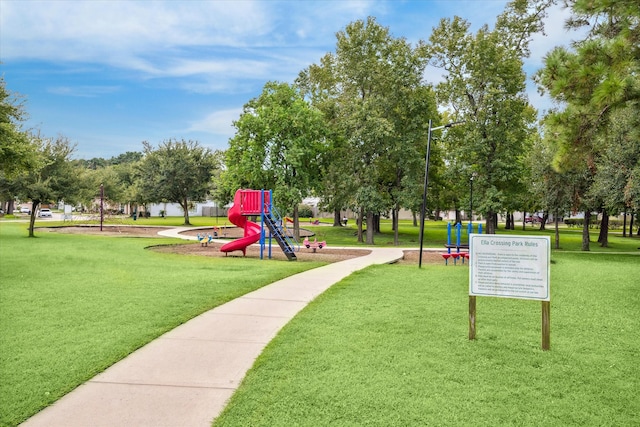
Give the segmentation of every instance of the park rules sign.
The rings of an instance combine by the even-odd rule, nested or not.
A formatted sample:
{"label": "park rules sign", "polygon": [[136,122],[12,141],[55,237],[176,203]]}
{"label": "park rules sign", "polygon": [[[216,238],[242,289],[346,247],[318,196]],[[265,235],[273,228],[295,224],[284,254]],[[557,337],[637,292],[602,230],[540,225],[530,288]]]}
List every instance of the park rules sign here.
{"label": "park rules sign", "polygon": [[550,301],[550,236],[514,236],[471,234],[470,239],[470,257],[469,296],[488,296],[546,301]]}

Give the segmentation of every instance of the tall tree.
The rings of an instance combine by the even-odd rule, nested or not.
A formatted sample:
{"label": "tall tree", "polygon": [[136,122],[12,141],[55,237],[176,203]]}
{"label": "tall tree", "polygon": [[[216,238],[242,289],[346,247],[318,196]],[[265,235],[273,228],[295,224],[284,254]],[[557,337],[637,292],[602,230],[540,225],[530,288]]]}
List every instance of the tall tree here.
{"label": "tall tree", "polygon": [[[416,189],[423,188],[425,152],[428,121],[430,117],[438,120],[439,116],[436,107],[435,94],[431,88],[421,85],[418,76],[422,75],[423,68],[414,69],[407,67],[405,61],[399,60],[395,73],[402,76],[411,75],[414,80],[397,78],[394,82],[399,85],[393,89],[387,100],[389,108],[387,117],[393,127],[393,133],[387,138],[385,154],[380,156],[380,161],[378,165],[378,172],[382,190],[389,201],[392,214],[394,237],[394,244],[399,246],[399,226],[398,221],[400,209],[404,207],[411,208],[415,206],[412,202],[416,200]],[[433,161],[437,162],[440,158],[434,150]],[[412,57],[408,54],[406,58]]]}
{"label": "tall tree", "polygon": [[22,124],[27,119],[27,115],[24,105],[24,100],[18,95],[11,92],[6,88],[6,84],[4,78],[0,76],[0,175],[4,175],[4,179],[10,179],[16,174],[35,166],[36,160],[36,152],[38,148],[33,142],[28,133],[22,129]]}
{"label": "tall tree", "polygon": [[440,102],[465,121],[464,132],[452,128],[455,144],[450,153],[458,159],[457,164],[466,165],[465,170],[477,174],[474,184],[478,198],[478,210],[485,212],[487,233],[495,232],[495,215],[507,206],[514,195],[522,191],[520,175],[523,170],[524,154],[529,148],[530,139],[528,135],[532,131],[536,113],[529,104],[525,92],[525,74],[523,70],[523,59],[529,55],[528,45],[531,34],[541,31],[546,9],[552,2],[548,0],[527,1],[518,0],[508,3],[504,13],[499,15],[494,30],[485,25],[474,34],[469,31],[470,23],[458,17],[441,20],[439,26],[435,28],[430,38],[431,64],[445,70],[445,80],[436,87]]}
{"label": "tall tree", "polygon": [[39,159],[35,165],[20,173],[16,178],[17,191],[19,196],[32,202],[29,229],[29,237],[34,237],[34,228],[38,207],[43,203],[56,203],[63,199],[72,201],[77,197],[79,183],[78,179],[79,171],[72,161],[71,156],[75,148],[66,137],[59,137],[54,140],[36,135],[31,135],[32,143],[38,147],[37,155]]}
{"label": "tall tree", "polygon": [[[363,241],[363,220],[366,216],[366,244],[374,244],[375,219],[381,212],[396,211],[410,199],[420,178],[420,159],[424,157],[424,148],[426,144],[426,122],[437,115],[432,93],[422,85],[422,76],[427,63],[422,42],[413,48],[405,39],[392,37],[388,29],[379,25],[373,17],[351,23],[337,33],[336,51],[325,55],[319,63],[302,72],[299,79],[312,94],[310,98],[332,112],[328,115],[341,137],[342,158],[338,160],[342,174],[331,174],[351,183],[339,188],[328,186],[324,188],[350,191],[354,207],[359,211],[358,240]],[[333,199],[343,203],[350,198],[342,192]]]}
{"label": "tall tree", "polygon": [[143,152],[127,152],[109,159],[95,158],[88,160],[78,159],[77,163],[84,168],[84,173],[81,177],[85,183],[82,187],[82,194],[80,200],[84,205],[90,205],[96,199],[98,190],[101,184],[104,186],[104,194],[107,200],[111,203],[116,203],[133,205],[142,204],[146,201],[140,195],[136,181],[136,171],[143,156]]}
{"label": "tall tree", "polygon": [[301,72],[295,82],[311,105],[322,112],[325,123],[325,135],[327,143],[327,149],[322,158],[320,181],[315,193],[320,199],[320,206],[325,210],[334,213],[333,226],[337,227],[342,225],[342,211],[354,207],[354,195],[358,186],[353,177],[353,161],[347,140],[341,129],[340,106],[338,96],[340,92],[337,77],[333,72],[333,55],[326,55],[322,59],[320,64],[313,64]]}
{"label": "tall tree", "polygon": [[555,146],[552,140],[554,136],[547,133],[544,138],[537,138],[534,143],[533,148],[529,153],[527,162],[528,168],[531,172],[531,179],[529,185],[531,197],[537,201],[536,206],[545,212],[553,214],[555,229],[555,248],[560,249],[559,220],[569,213],[572,206],[572,198],[578,177],[571,173],[560,173],[552,167]]}
{"label": "tall tree", "polygon": [[321,112],[308,104],[298,89],[286,83],[268,82],[260,96],[249,101],[244,107],[242,115],[234,124],[237,130],[226,153],[226,169],[223,174],[225,186],[239,188],[272,188],[275,206],[280,205],[293,212],[295,237],[299,236],[298,206],[304,197],[308,196],[320,181],[321,158],[326,150],[325,125]]}
{"label": "tall tree", "polygon": [[14,208],[13,204],[20,186],[17,180],[20,175],[38,166],[38,146],[34,142],[27,131],[22,128],[23,123],[27,117],[24,105],[24,100],[18,95],[7,90],[4,78],[0,76],[0,203],[0,207],[5,208],[4,203],[6,201],[6,212],[11,214]]}
{"label": "tall tree", "polygon": [[584,206],[586,219],[583,228],[583,250],[589,251],[589,223],[590,211],[601,207],[603,201],[592,199],[597,192],[589,191],[591,183],[595,182],[600,157],[612,141],[601,137],[611,127],[611,113],[620,108],[630,108],[634,110],[631,114],[638,115],[640,94],[640,5],[637,1],[621,0],[617,1],[603,0],[571,0],[566,3],[572,8],[573,16],[568,22],[569,27],[589,26],[587,37],[570,48],[557,47],[545,57],[545,67],[536,74],[536,80],[541,90],[547,91],[553,99],[562,105],[562,110],[552,112],[548,121],[557,137],[558,148],[555,164],[559,170],[584,170],[588,178],[582,196],[585,201],[592,200]]}
{"label": "tall tree", "polygon": [[[597,161],[594,181],[589,191],[592,196],[602,201],[605,210],[614,214],[640,209],[640,182],[638,178],[640,174],[640,117],[634,113],[636,109],[632,108],[620,108],[612,112],[610,126],[598,138],[608,141]],[[602,246],[606,246],[608,242],[607,235],[601,235],[599,241]]]}
{"label": "tall tree", "polygon": [[168,140],[158,145],[157,149],[147,142],[143,142],[144,152],[144,157],[139,165],[137,187],[144,200],[151,202],[176,202],[182,207],[184,214],[184,225],[190,225],[189,216],[189,208],[191,202],[204,200],[211,188],[211,177],[215,170],[221,168],[220,155],[202,146],[197,141],[173,140]]}

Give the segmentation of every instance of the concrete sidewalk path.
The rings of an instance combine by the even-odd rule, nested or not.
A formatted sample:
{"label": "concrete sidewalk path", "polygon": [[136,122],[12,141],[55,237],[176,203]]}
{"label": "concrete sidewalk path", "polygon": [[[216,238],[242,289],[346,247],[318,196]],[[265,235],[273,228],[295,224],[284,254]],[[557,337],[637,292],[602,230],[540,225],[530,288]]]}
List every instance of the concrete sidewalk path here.
{"label": "concrete sidewalk path", "polygon": [[[22,424],[27,427],[79,427],[210,426],[213,419],[218,416],[258,356],[269,342],[288,321],[311,301],[331,286],[353,272],[374,264],[390,263],[402,258],[404,250],[397,248],[374,248],[369,255],[331,264],[295,275],[266,286],[207,312],[163,335],[90,380]],[[176,236],[179,229],[166,234]]]}

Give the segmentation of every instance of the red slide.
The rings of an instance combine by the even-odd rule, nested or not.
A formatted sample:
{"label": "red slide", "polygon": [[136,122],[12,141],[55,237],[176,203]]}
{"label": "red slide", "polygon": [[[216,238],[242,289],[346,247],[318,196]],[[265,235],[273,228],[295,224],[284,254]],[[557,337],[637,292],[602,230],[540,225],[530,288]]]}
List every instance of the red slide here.
{"label": "red slide", "polygon": [[224,245],[219,250],[227,253],[232,251],[241,250],[245,256],[246,254],[246,247],[259,241],[261,236],[261,226],[258,224],[247,220],[246,217],[241,214],[241,190],[238,190],[234,197],[234,203],[228,212],[228,218],[232,224],[244,229],[244,237],[230,242]]}

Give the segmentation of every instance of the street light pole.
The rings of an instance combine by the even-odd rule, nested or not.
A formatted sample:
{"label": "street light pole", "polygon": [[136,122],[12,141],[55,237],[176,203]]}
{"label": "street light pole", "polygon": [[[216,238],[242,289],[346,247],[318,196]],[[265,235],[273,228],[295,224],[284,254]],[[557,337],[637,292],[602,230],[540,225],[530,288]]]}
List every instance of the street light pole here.
{"label": "street light pole", "polygon": [[104,186],[102,183],[100,186],[100,229],[101,233],[103,231],[104,213]]}
{"label": "street light pole", "polygon": [[424,224],[426,212],[426,203],[428,184],[428,174],[429,168],[430,148],[432,131],[448,128],[456,125],[466,123],[463,121],[447,123],[448,124],[432,128],[432,121],[430,118],[428,125],[428,133],[427,148],[425,162],[425,174],[423,190],[420,225],[419,240],[420,247],[419,258],[419,267],[420,269],[422,264],[424,231]]}
{"label": "street light pole", "polygon": [[473,216],[473,188],[474,174],[472,174],[470,178],[470,207],[469,222],[472,223],[473,221],[472,214]]}

